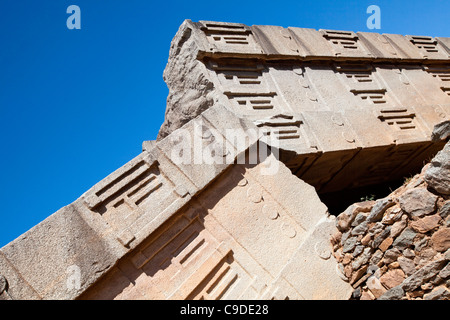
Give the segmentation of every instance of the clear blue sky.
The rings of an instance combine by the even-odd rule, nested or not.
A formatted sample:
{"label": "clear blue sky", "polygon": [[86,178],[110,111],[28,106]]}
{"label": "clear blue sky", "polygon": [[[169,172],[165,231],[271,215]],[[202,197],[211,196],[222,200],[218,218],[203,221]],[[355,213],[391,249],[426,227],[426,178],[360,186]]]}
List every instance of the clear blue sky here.
{"label": "clear blue sky", "polygon": [[[450,37],[450,0],[413,1],[321,1],[257,1],[213,0],[206,1],[82,0],[0,0],[0,140],[1,146],[0,169],[0,248],[62,207],[72,202],[96,183],[140,153],[142,140],[154,140],[163,121],[168,90],[161,76],[167,61],[171,39],[184,19],[241,22],[249,25],[260,24],[358,31],[369,31],[366,26],[367,14],[366,9],[371,3],[381,7],[381,33],[391,33]],[[70,30],[66,28],[67,8],[72,3],[81,8],[81,30]]]}

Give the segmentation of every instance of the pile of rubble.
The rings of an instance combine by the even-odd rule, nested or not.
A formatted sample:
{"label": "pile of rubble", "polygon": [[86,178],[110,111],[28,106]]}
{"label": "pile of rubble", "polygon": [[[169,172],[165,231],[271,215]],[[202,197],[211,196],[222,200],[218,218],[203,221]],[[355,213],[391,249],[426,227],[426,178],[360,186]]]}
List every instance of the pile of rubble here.
{"label": "pile of rubble", "polygon": [[429,300],[450,298],[450,187],[450,141],[423,169],[421,173],[405,181],[404,185],[385,198],[374,201],[367,201],[354,204],[349,207],[335,219],[339,231],[332,239],[334,254],[338,262],[338,271],[343,279],[349,282],[355,288],[351,299],[371,300],[380,299],[420,299]]}

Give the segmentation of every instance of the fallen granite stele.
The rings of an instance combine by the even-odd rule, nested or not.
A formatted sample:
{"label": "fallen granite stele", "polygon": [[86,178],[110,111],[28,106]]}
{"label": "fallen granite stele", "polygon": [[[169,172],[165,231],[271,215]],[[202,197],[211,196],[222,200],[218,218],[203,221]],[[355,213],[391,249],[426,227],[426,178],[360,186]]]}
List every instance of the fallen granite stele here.
{"label": "fallen granite stele", "polygon": [[[248,26],[237,23],[185,20],[172,41],[164,78],[169,88],[166,116],[156,141],[143,141],[143,152],[95,185],[74,202],[61,209],[0,250],[0,299],[348,299],[355,295],[355,284],[365,286],[378,297],[399,298],[404,296],[407,286],[386,288],[402,276],[398,269],[379,279],[369,264],[375,251],[360,244],[367,231],[380,232],[370,245],[389,250],[396,246],[404,251],[414,243],[416,230],[432,232],[434,224],[444,222],[431,218],[411,224],[410,233],[402,233],[394,240],[389,236],[397,222],[385,230],[377,223],[381,220],[394,222],[397,213],[391,209],[410,210],[387,199],[378,201],[373,207],[357,205],[336,220],[321,201],[318,194],[368,186],[404,177],[421,170],[424,160],[431,158],[445,146],[445,124],[450,114],[450,38],[400,35],[269,26]],[[355,218],[358,223],[344,243],[346,253],[355,255],[353,274],[345,269],[336,236],[343,228],[351,228]],[[437,193],[445,189],[445,181],[435,173],[443,166],[440,155],[431,165],[425,180],[434,183]],[[431,298],[447,296],[444,288],[440,287],[421,296]],[[436,211],[419,208],[412,215],[419,219]],[[444,269],[445,254],[440,252],[438,267]],[[444,249],[446,234],[438,234],[440,240]],[[434,197],[412,190],[432,202]],[[401,263],[407,271],[410,265],[406,260]]]}

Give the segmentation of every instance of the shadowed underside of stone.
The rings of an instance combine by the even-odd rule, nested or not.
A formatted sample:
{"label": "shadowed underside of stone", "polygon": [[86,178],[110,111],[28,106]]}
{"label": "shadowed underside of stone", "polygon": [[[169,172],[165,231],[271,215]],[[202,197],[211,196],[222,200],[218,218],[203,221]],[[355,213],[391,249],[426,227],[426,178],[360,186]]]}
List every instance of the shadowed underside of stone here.
{"label": "shadowed underside of stone", "polygon": [[[377,183],[402,176],[421,167],[422,161],[442,148],[445,142],[430,138],[433,126],[449,118],[450,39],[266,26],[247,26],[242,24],[186,20],[173,39],[164,78],[169,88],[166,116],[157,140],[143,142],[143,152],[94,186],[73,203],[63,208],[0,250],[0,299],[349,299],[352,289],[339,269],[329,241],[338,229],[315,191],[327,192]],[[195,158],[199,150],[204,160],[204,149],[215,156],[213,163],[175,160]],[[249,161],[256,150],[262,149],[273,154]]]}

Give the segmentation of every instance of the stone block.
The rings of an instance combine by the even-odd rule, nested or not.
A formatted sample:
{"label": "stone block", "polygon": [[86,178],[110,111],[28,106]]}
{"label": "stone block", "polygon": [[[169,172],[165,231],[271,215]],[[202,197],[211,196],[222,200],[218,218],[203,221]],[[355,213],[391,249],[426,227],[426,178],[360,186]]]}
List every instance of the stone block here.
{"label": "stone block", "polygon": [[428,185],[435,190],[440,193],[446,195],[450,194],[450,144],[447,142],[443,150],[439,151],[437,155],[433,158],[430,165],[425,174],[424,178]]}
{"label": "stone block", "polygon": [[447,58],[450,58],[450,38],[448,37],[436,37],[436,39],[446,50],[448,55]]}
{"label": "stone block", "polygon": [[[323,217],[316,227],[311,235],[296,252],[291,261],[285,268],[282,273],[286,280],[296,288],[305,299],[349,299],[353,290],[351,286],[340,279],[336,261],[331,258],[327,258],[318,254],[317,250],[311,250],[319,245],[324,246],[328,245],[320,239],[328,237],[335,231],[334,222],[327,217]],[[320,277],[321,281],[319,282],[312,280],[317,278]],[[331,246],[328,250],[331,250]]]}
{"label": "stone block", "polygon": [[16,272],[15,276],[6,276],[13,281],[22,281],[25,285],[12,288],[11,293],[15,299],[29,299],[39,297],[43,299],[73,299],[90,286],[112,267],[117,259],[116,253],[105,240],[100,237],[83,219],[71,204],[70,205],[61,209],[6,246],[1,249],[1,255]]}
{"label": "stone block", "polygon": [[434,38],[429,36],[415,36],[407,35],[406,37],[418,50],[423,58],[426,59],[441,60],[439,59],[445,60],[449,58],[446,48],[441,45],[441,42]]}
{"label": "stone block", "polygon": [[[273,159],[267,159],[258,165],[232,165],[220,176],[188,206],[181,209],[166,221],[136,248],[134,252],[118,262],[119,267],[85,293],[80,299],[98,299],[104,297],[123,299],[141,296],[147,299],[212,299],[217,298],[232,299],[281,298],[300,299],[309,297],[320,298],[346,299],[353,291],[348,283],[343,281],[336,272],[337,262],[331,254],[332,247],[328,239],[332,232],[336,232],[334,219],[327,216],[327,209],[320,201],[312,187],[299,180],[281,163],[277,175],[261,175],[261,168]],[[326,276],[327,280],[319,289],[310,278],[311,283],[306,287],[301,283],[294,285],[289,277],[303,268],[309,272],[313,271]]]}
{"label": "stone block", "polygon": [[304,51],[307,58],[314,57],[334,57],[334,52],[332,52],[331,48],[328,42],[319,31],[309,28],[305,28],[289,27],[288,29],[291,33],[299,45]]}
{"label": "stone block", "polygon": [[406,37],[402,35],[396,34],[382,34],[388,40],[390,44],[398,54],[399,58],[403,60],[419,60],[424,58],[418,48]]}
{"label": "stone block", "polygon": [[251,28],[264,52],[270,58],[284,57],[289,56],[296,57],[301,56],[305,56],[305,51],[296,41],[290,30],[279,26],[273,26],[255,25],[251,27]]}
{"label": "stone block", "polygon": [[33,287],[31,287],[18,271],[6,258],[2,253],[3,249],[0,252],[0,300],[39,300],[43,297],[39,295]]}
{"label": "stone block", "polygon": [[406,191],[399,199],[399,204],[402,209],[413,217],[422,217],[429,214],[433,213],[436,207],[437,196],[433,194],[424,188],[417,188]]}
{"label": "stone block", "polygon": [[203,32],[207,40],[208,46],[205,51],[209,53],[218,54],[222,53],[241,54],[260,54],[264,53],[262,49],[256,41],[252,31],[249,26],[239,23],[216,22],[212,21],[199,21],[198,25]]}
{"label": "stone block", "polygon": [[401,58],[398,53],[394,46],[390,44],[389,40],[383,35],[378,33],[368,32],[356,32],[360,40],[368,49],[373,57],[378,60],[389,59],[399,59]]}

